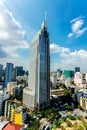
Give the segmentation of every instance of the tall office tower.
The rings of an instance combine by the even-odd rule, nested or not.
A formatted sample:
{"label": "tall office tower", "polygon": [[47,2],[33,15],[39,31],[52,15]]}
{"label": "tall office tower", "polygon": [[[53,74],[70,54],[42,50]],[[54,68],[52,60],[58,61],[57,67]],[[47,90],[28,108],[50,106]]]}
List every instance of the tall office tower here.
{"label": "tall office tower", "polygon": [[16,66],[14,69],[14,80],[16,80],[16,77],[19,76],[23,76],[25,73],[24,69],[23,71],[23,66]]}
{"label": "tall office tower", "polygon": [[15,69],[16,78],[18,76],[23,76],[25,71],[23,70],[23,66],[16,66]]}
{"label": "tall office tower", "polygon": [[0,81],[2,81],[3,69],[3,65],[0,64]]}
{"label": "tall office tower", "polygon": [[75,67],[75,73],[78,72],[80,72],[80,67]]}
{"label": "tall office tower", "polygon": [[13,64],[11,63],[7,63],[6,65],[6,69],[5,82],[5,87],[7,87],[7,83],[12,81],[13,79]]}
{"label": "tall office tower", "polygon": [[45,19],[43,23],[41,28],[34,37],[31,45],[30,53],[30,57],[29,72],[29,84],[28,82],[29,88],[25,88],[23,92],[23,103],[26,107],[31,109],[34,110],[40,110],[38,109],[43,108],[49,105],[50,103],[50,58],[49,41],[49,33],[47,32],[46,19]]}

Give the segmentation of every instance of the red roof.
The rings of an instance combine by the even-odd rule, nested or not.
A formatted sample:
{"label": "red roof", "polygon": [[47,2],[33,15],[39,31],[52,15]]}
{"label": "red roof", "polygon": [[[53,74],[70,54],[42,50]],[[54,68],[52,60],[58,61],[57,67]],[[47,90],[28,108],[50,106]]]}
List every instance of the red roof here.
{"label": "red roof", "polygon": [[19,125],[11,123],[7,124],[9,125],[5,125],[7,126],[1,130],[19,130],[24,127],[22,126],[24,125]]}

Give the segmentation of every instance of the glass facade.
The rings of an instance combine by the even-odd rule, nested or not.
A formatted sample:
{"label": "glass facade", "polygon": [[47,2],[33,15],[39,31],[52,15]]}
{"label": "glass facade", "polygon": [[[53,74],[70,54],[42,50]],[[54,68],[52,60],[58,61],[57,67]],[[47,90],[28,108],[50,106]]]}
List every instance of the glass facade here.
{"label": "glass facade", "polygon": [[45,23],[46,25],[45,21],[41,29],[34,37],[31,45],[30,54],[29,72],[29,87],[31,91],[30,94],[31,95],[33,96],[33,99],[29,104],[30,107],[33,100],[33,109],[38,109],[42,107],[44,108],[45,107],[49,105],[50,103],[50,58],[49,41],[49,35],[47,31],[47,29]]}

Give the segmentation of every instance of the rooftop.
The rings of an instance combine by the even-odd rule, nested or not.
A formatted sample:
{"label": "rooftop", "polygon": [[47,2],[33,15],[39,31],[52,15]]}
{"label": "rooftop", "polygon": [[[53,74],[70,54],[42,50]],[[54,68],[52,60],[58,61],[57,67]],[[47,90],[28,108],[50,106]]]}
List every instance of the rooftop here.
{"label": "rooftop", "polygon": [[[22,127],[23,129],[23,125],[18,125],[16,124],[10,123],[8,124],[7,124],[5,128],[2,129],[3,130],[21,130]],[[1,129],[0,129],[0,130],[1,130]]]}
{"label": "rooftop", "polygon": [[0,119],[0,130],[2,130],[3,127],[9,123],[9,121],[1,121]]}

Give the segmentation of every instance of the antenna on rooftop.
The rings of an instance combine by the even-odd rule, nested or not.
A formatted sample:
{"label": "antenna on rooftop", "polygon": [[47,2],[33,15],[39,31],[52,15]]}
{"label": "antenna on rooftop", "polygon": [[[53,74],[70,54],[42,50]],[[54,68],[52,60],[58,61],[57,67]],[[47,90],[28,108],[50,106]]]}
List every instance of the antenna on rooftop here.
{"label": "antenna on rooftop", "polygon": [[47,22],[47,11],[45,11],[45,22]]}
{"label": "antenna on rooftop", "polygon": [[44,26],[46,29],[47,17],[47,11],[45,11],[45,17],[44,22]]}

